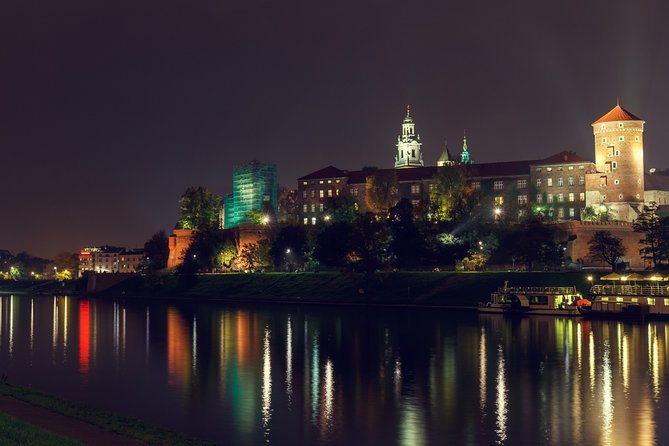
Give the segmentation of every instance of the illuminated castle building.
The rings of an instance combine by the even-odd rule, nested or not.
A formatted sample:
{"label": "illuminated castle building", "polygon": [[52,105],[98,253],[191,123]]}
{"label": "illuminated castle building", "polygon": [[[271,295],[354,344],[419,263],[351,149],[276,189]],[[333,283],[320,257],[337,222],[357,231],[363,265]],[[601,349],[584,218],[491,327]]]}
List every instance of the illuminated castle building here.
{"label": "illuminated castle building", "polygon": [[275,217],[277,206],[277,172],[276,165],[270,164],[264,164],[253,160],[250,164],[233,169],[233,193],[224,197],[221,222],[221,228],[231,228],[247,222],[246,220],[249,212],[254,211],[263,212]]}
{"label": "illuminated castle building", "polygon": [[494,207],[496,212],[506,212],[507,217],[520,218],[532,212],[541,214],[551,221],[579,221],[584,208],[590,207],[597,212],[604,211],[609,212],[609,219],[626,222],[633,222],[645,203],[654,201],[661,205],[669,203],[669,175],[644,173],[643,154],[643,121],[618,105],[593,124],[595,140],[595,163],[570,151],[563,151],[544,159],[487,163],[473,163],[465,134],[462,149],[458,160],[451,154],[446,144],[435,166],[424,166],[420,138],[415,132],[415,125],[408,109],[402,127],[402,135],[398,138],[394,169],[367,169],[356,171],[340,170],[333,165],[298,178],[298,197],[301,201],[300,221],[305,224],[316,224],[327,216],[327,199],[345,192],[354,198],[360,211],[366,211],[365,196],[367,178],[376,172],[394,172],[397,179],[399,197],[409,199],[415,206],[429,201],[433,180],[438,168],[457,168],[463,170],[468,188],[481,191],[484,205]]}

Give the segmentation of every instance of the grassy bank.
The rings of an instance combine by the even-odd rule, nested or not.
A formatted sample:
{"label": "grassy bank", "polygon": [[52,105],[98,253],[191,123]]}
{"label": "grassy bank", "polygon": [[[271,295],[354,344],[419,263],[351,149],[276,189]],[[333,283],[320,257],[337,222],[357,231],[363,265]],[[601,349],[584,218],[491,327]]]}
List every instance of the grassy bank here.
{"label": "grassy bank", "polygon": [[[108,431],[134,439],[139,440],[151,445],[181,445],[208,446],[213,444],[203,440],[195,439],[182,434],[165,430],[148,425],[137,419],[122,416],[91,408],[81,404],[65,400],[26,388],[14,386],[7,384],[0,384],[0,394],[8,395],[36,406],[43,407],[66,416],[84,421]],[[30,442],[18,444],[34,444]]]}
{"label": "grassy bank", "polygon": [[40,446],[81,446],[81,443],[61,437],[57,435],[45,431],[6,415],[0,413],[0,444],[7,446],[19,446],[23,445]]}
{"label": "grassy bank", "polygon": [[163,276],[159,278],[134,277],[111,289],[107,294],[112,295],[171,297],[176,296],[227,300],[264,301],[285,301],[327,303],[394,304],[462,306],[475,306],[488,300],[491,292],[508,280],[509,286],[575,286],[582,294],[589,289],[586,273],[544,272],[531,273],[521,272],[493,272],[471,273],[441,272],[403,272],[375,274],[369,282],[364,276],[329,272],[316,273],[262,273],[250,274],[236,273],[216,275],[201,275],[185,280],[176,276]]}

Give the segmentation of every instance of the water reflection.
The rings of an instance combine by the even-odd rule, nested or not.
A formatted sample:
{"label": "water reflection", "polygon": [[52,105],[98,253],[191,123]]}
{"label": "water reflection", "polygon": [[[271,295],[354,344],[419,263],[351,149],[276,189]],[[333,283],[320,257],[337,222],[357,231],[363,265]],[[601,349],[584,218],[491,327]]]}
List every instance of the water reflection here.
{"label": "water reflection", "polygon": [[251,445],[262,443],[291,444],[506,444],[660,444],[669,441],[669,435],[657,425],[668,410],[666,362],[668,325],[662,321],[643,324],[542,318],[510,319],[431,311],[286,307],[259,308],[206,304],[84,299],[70,297],[2,296],[0,300],[0,371],[16,382],[205,437],[220,443]]}

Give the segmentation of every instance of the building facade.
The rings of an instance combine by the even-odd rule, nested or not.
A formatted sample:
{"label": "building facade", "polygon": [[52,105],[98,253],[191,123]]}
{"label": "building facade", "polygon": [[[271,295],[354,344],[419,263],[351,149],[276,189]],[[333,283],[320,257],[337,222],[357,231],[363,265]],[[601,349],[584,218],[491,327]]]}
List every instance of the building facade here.
{"label": "building facade", "polygon": [[78,277],[82,277],[86,272],[107,273],[133,273],[138,271],[144,259],[144,250],[138,249],[128,250],[124,248],[116,247],[106,245],[99,247],[90,247],[81,249],[79,254]]}
{"label": "building facade", "polygon": [[233,193],[224,197],[221,222],[223,228],[230,228],[246,222],[247,214],[251,211],[265,212],[275,218],[277,206],[277,169],[275,164],[264,164],[253,160],[250,164],[233,169]]}

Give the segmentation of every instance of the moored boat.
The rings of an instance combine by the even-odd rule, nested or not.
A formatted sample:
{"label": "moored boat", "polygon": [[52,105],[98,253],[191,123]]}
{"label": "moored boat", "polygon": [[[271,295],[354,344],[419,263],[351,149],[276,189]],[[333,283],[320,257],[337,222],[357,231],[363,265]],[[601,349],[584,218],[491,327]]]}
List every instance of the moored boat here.
{"label": "moored boat", "polygon": [[[583,306],[578,309],[584,317],[597,318],[625,318],[642,319],[648,317],[669,317],[669,286],[662,283],[663,277],[657,274],[635,280],[630,284],[621,282],[628,282],[630,276],[619,276],[619,279],[606,279],[606,275],[603,280],[620,280],[620,284],[596,284],[591,287],[590,293],[592,297],[592,301],[590,305]],[[646,280],[651,282],[638,284],[637,280]]]}
{"label": "moored boat", "polygon": [[580,316],[576,303],[582,299],[575,287],[508,287],[506,282],[503,287],[499,287],[497,291],[492,293],[490,302],[479,307],[479,313],[498,314],[537,315],[572,316]]}

